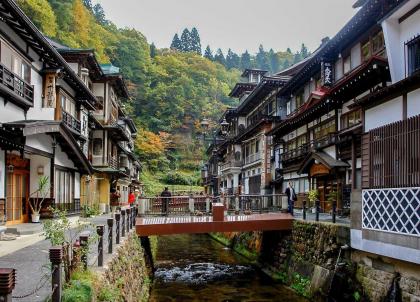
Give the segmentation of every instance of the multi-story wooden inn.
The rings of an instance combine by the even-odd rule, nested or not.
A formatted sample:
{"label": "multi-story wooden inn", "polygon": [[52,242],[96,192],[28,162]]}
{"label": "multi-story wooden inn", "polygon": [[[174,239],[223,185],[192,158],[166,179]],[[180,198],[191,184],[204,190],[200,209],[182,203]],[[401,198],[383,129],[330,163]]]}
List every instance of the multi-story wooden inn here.
{"label": "multi-story wooden inn", "polygon": [[[80,54],[77,65],[72,58],[76,58],[76,54],[62,55],[40,32],[12,0],[5,0],[0,3],[0,79],[0,120],[1,124],[0,135],[0,209],[2,222],[13,223],[26,222],[30,216],[29,205],[29,194],[37,189],[38,179],[42,176],[48,176],[50,189],[45,208],[50,205],[72,212],[80,212],[80,201],[84,186],[83,177],[94,174],[94,168],[90,160],[91,149],[94,144],[92,133],[102,126],[93,113],[98,111],[103,100],[96,98],[93,82],[105,80],[108,76],[102,67],[97,64],[92,53]],[[125,124],[121,126],[125,131],[135,133],[135,127],[124,117]],[[109,202],[108,196],[103,202]]]}

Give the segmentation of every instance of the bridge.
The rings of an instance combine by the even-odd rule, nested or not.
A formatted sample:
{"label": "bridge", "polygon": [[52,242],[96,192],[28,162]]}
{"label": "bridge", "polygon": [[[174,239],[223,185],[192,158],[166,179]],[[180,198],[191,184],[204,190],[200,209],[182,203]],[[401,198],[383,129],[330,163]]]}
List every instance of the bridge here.
{"label": "bridge", "polygon": [[138,236],[162,235],[222,232],[270,231],[271,230],[290,230],[293,222],[293,218],[290,214],[281,212],[282,206],[285,202],[285,195],[243,195],[237,196],[222,197],[214,199],[210,197],[202,196],[179,196],[167,198],[156,197],[152,198],[144,198],[140,200],[140,216],[136,221],[136,231]]}

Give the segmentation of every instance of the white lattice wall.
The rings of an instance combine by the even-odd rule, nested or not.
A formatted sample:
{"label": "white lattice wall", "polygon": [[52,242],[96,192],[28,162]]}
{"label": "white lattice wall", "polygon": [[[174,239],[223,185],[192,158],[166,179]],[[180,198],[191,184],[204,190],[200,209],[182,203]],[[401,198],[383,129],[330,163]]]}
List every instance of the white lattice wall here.
{"label": "white lattice wall", "polygon": [[367,229],[396,233],[420,237],[420,187],[414,188],[380,189],[368,189],[362,191],[362,228]]}

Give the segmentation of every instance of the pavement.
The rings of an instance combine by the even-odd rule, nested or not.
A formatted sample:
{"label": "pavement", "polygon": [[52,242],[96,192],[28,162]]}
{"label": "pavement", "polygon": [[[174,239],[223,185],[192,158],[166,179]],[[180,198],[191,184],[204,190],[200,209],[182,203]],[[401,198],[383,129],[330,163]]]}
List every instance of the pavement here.
{"label": "pavement", "polygon": [[[51,245],[49,241],[45,239],[41,228],[39,232],[34,234],[17,236],[16,240],[8,241],[0,241],[0,268],[15,268],[17,276],[15,289],[13,291],[12,296],[17,297],[32,294],[23,298],[15,298],[14,300],[21,302],[33,302],[44,301],[50,296],[51,292],[50,264],[49,257],[49,249]],[[111,217],[110,213],[92,218],[80,218],[80,222],[92,224],[87,229],[92,233],[96,233],[95,225],[106,225],[107,218]],[[89,266],[97,270],[103,270],[104,268],[97,268],[97,245],[93,244],[89,252],[88,261]],[[108,244],[107,239],[107,231],[104,235],[104,265],[110,260],[112,255],[107,253]],[[79,217],[71,217],[72,225],[75,226]],[[75,237],[76,230],[73,228],[68,235]],[[114,253],[116,249],[115,236],[115,226],[113,239],[114,243]],[[34,293],[35,289],[39,289]]]}
{"label": "pavement", "polygon": [[[322,222],[328,222],[332,223],[332,215],[327,213],[319,213],[319,221]],[[349,225],[350,225],[350,217],[342,217],[337,215],[336,218],[336,223],[340,224]],[[303,214],[301,209],[295,209],[294,211],[294,215],[295,219],[303,220]],[[306,215],[306,220],[309,221],[315,221],[316,215],[315,213],[311,213],[307,212]]]}

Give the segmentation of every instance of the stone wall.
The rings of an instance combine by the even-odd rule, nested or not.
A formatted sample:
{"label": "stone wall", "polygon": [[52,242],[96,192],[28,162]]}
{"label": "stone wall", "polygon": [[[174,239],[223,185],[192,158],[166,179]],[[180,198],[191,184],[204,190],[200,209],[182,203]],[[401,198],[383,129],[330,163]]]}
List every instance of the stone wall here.
{"label": "stone wall", "polygon": [[124,301],[132,302],[137,301],[148,301],[149,297],[149,292],[151,284],[151,269],[148,264],[149,251],[145,251],[142,246],[139,239],[135,233],[131,233],[127,239],[118,248],[116,254],[108,264],[102,278],[104,283],[111,288],[117,289],[122,295]]}
{"label": "stone wall", "polygon": [[356,278],[362,285],[365,295],[372,301],[387,301],[388,298],[392,291],[405,302],[420,302],[420,266],[401,261],[356,250],[352,252],[352,260],[356,267]]}

